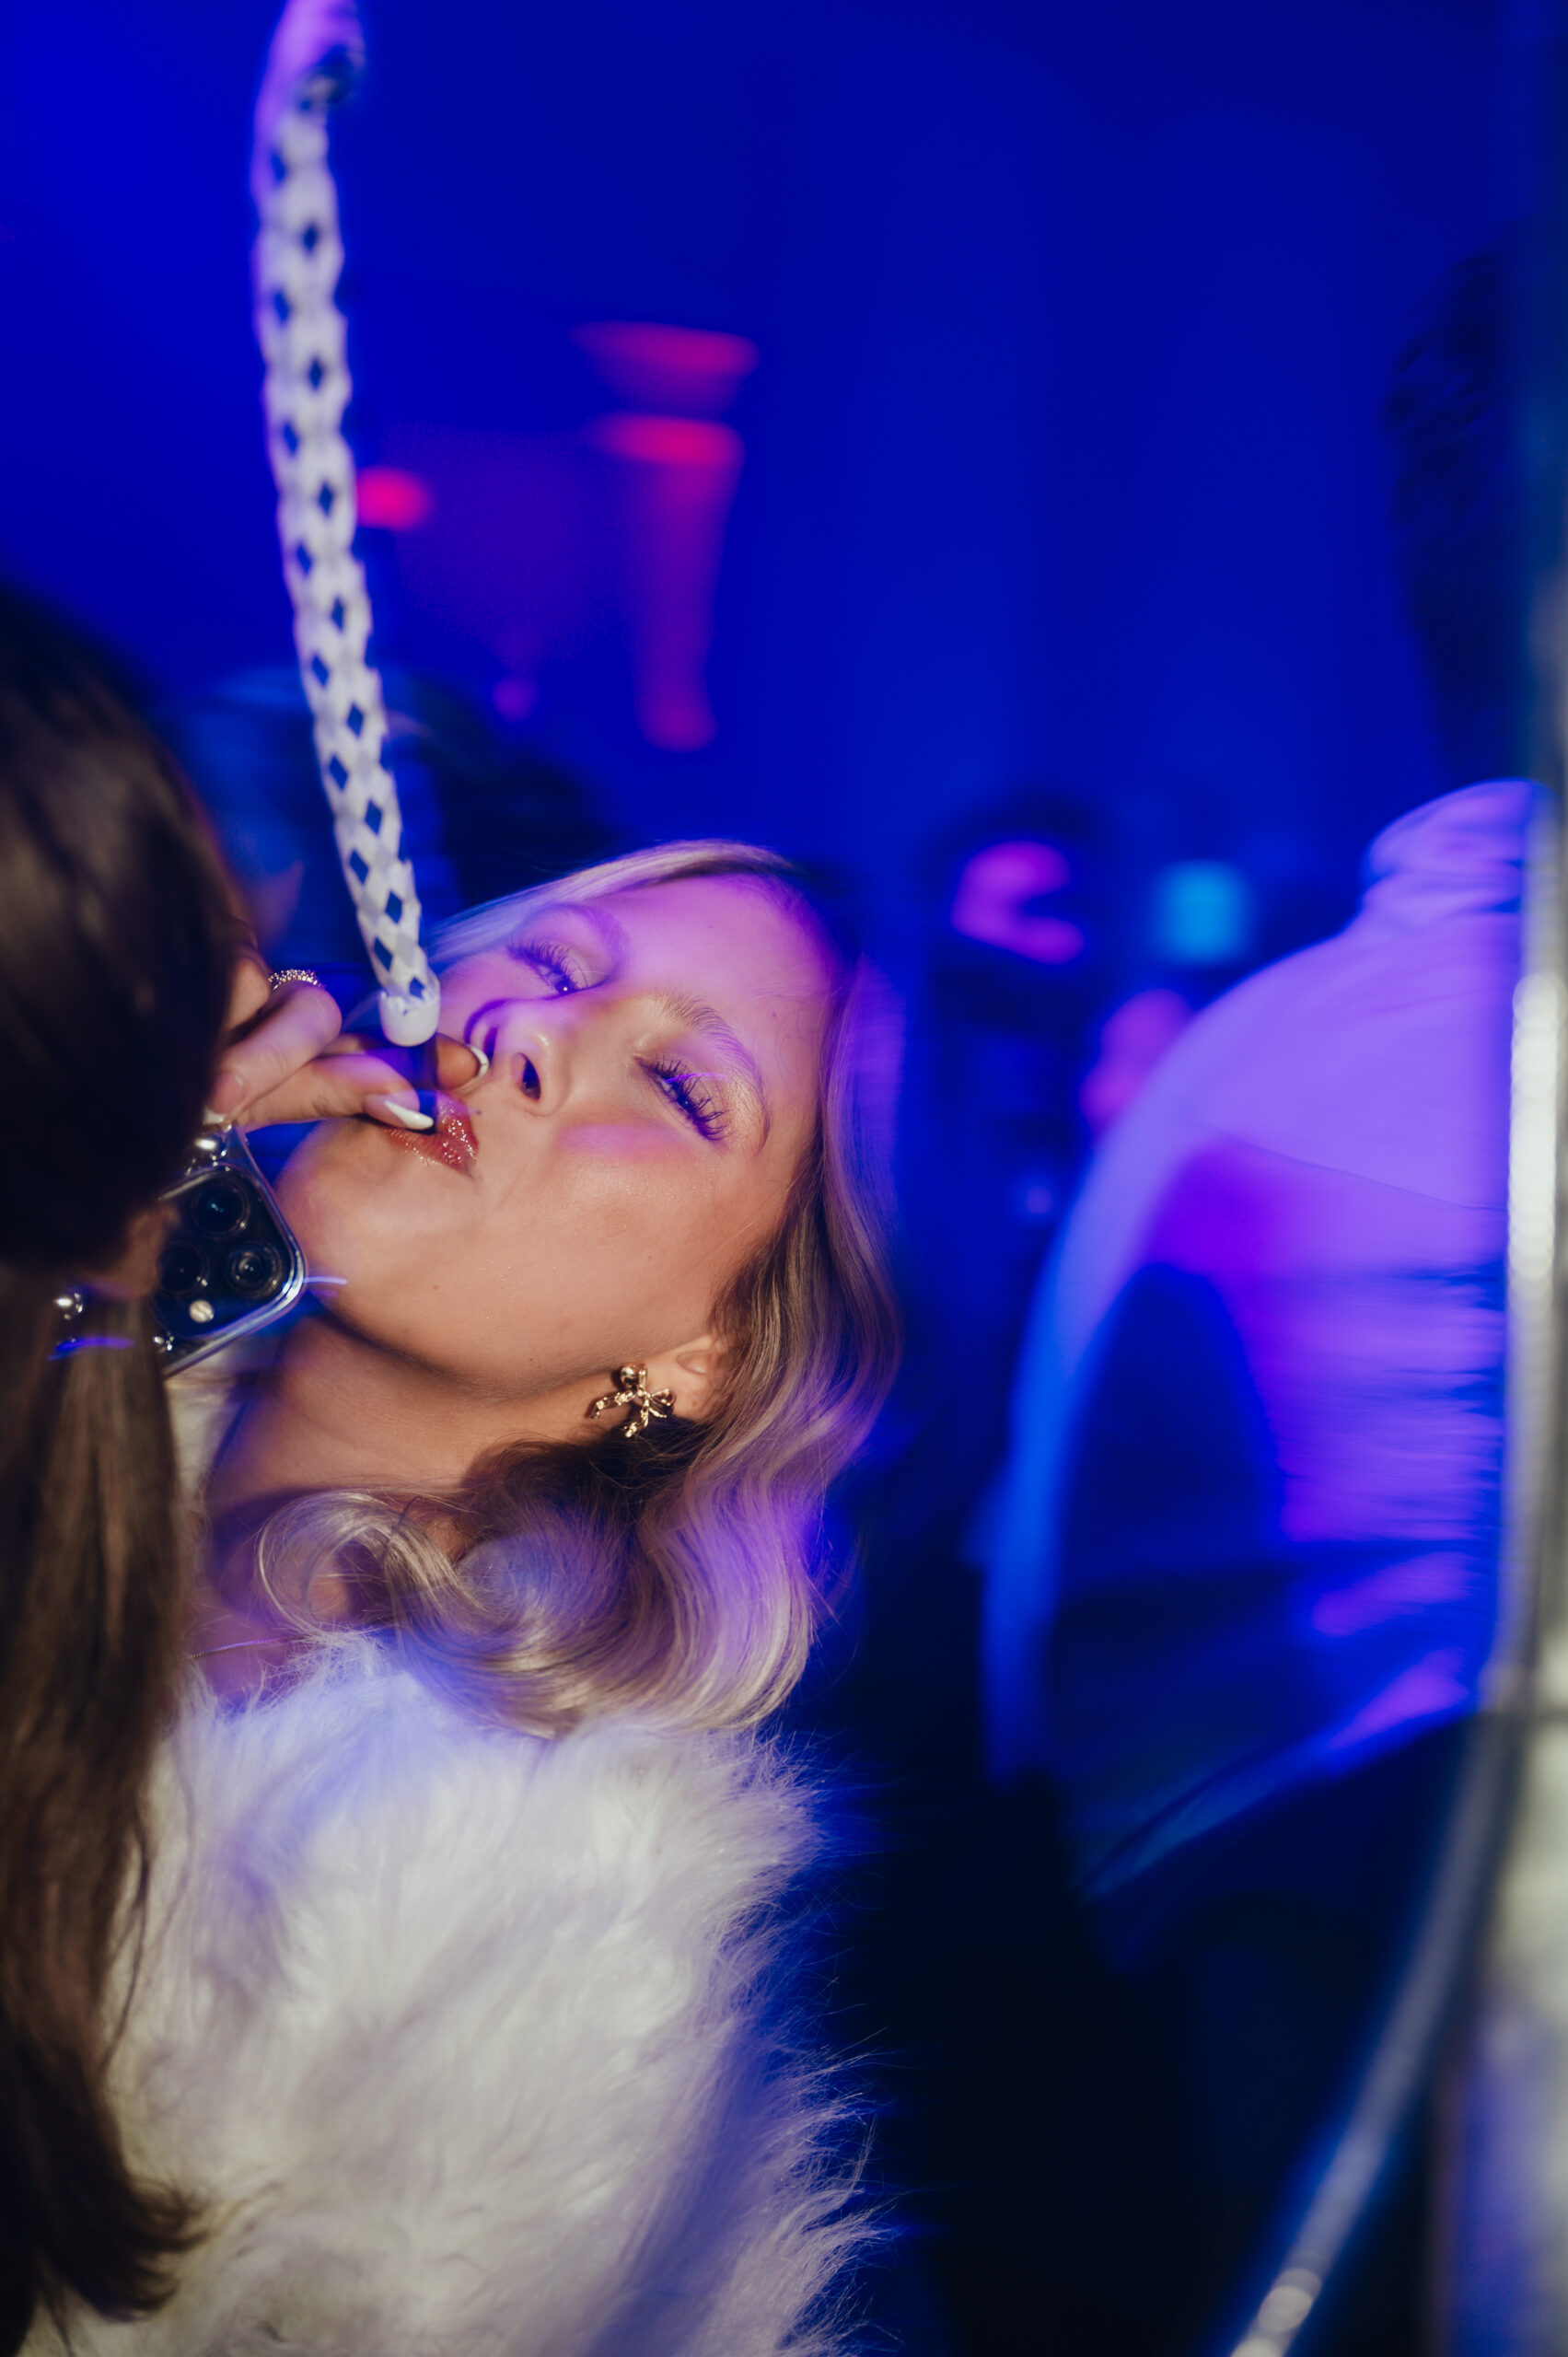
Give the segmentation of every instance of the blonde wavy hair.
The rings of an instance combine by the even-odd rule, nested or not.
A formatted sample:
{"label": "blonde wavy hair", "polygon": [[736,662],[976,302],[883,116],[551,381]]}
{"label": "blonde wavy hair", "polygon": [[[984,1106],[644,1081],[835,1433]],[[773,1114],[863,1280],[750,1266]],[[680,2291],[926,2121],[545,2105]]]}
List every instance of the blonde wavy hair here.
{"label": "blonde wavy hair", "polygon": [[632,1709],[679,1724],[713,1728],[754,1724],[780,1704],[801,1674],[824,1604],[823,1504],[828,1488],[862,1446],[891,1383],[898,1320],[886,1263],[888,1134],[896,1051],[890,1006],[875,971],[843,948],[798,871],[776,853],[740,842],[680,842],[612,860],[459,916],[436,937],[439,968],[512,940],[538,910],[692,877],[754,877],[778,895],[825,948],[833,975],[814,1133],[796,1172],[781,1225],[731,1283],[715,1317],[726,1346],[725,1384],[709,1421],[656,1424],[632,1446],[615,1432],[565,1446],[520,1445],[493,1452],[455,1492],[424,1498],[348,1490],[299,1497],[270,1516],[258,1537],[255,1566],[273,1601],[298,1626],[321,1629],[308,1602],[318,1575],[330,1568],[356,1623],[386,1630],[421,1675],[456,1691],[488,1717],[555,1735],[588,1715]]}

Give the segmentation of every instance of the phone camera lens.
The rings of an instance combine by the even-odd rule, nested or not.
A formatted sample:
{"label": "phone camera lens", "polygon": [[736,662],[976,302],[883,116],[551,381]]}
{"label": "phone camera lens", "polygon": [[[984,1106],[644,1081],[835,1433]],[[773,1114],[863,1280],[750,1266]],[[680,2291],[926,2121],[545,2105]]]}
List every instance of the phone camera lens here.
{"label": "phone camera lens", "polygon": [[166,1248],[160,1261],[158,1291],[167,1295],[184,1297],[195,1292],[206,1272],[205,1257],[198,1248],[189,1243],[176,1242]]}
{"label": "phone camera lens", "polygon": [[270,1245],[256,1245],[240,1248],[228,1255],[225,1272],[227,1284],[234,1293],[250,1298],[258,1298],[275,1291],[284,1275],[284,1262],[281,1254]]}
{"label": "phone camera lens", "polygon": [[191,1225],[203,1236],[219,1239],[237,1235],[246,1225],[251,1209],[248,1190],[234,1177],[219,1174],[185,1197],[181,1207]]}

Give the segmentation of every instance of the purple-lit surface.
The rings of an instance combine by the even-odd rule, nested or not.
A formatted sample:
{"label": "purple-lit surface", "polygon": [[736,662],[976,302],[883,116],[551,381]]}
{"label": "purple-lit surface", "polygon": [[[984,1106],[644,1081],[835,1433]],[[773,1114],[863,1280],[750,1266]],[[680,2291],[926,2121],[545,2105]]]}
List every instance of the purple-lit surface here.
{"label": "purple-lit surface", "polygon": [[1086,942],[1079,925],[1034,903],[1062,890],[1072,879],[1071,864],[1059,849],[1043,842],[1027,840],[993,844],[973,854],[961,871],[948,918],[954,931],[1048,966],[1067,964],[1083,953]]}
{"label": "purple-lit surface", "polygon": [[[987,1641],[993,1760],[1003,1776],[1037,1763],[1063,1779],[1074,1835],[1092,1871],[1115,1880],[1278,1793],[1474,1703],[1497,1609],[1509,1016],[1519,956],[1519,881],[1531,788],[1504,784],[1471,787],[1398,822],[1375,845],[1364,910],[1342,935],[1256,977],[1191,1023],[1109,1137],[1072,1218],[1025,1347],[1009,1484],[994,1545]],[[1214,1303],[1236,1351],[1237,1424],[1254,1410],[1255,1519],[1242,1530],[1237,1489],[1114,1534],[1115,1499],[1073,1504],[1074,1453],[1105,1384],[1116,1320],[1142,1272],[1176,1274]],[[1148,1367],[1154,1397],[1202,1379],[1178,1363]],[[1154,1658],[1142,1651],[1138,1623],[1153,1605],[1169,1640]],[[1125,1634],[1121,1676],[1089,1641],[1114,1624]],[[1171,1622],[1170,1583],[1190,1586],[1191,1617]],[[1084,1553],[1084,1515],[1099,1532]]]}

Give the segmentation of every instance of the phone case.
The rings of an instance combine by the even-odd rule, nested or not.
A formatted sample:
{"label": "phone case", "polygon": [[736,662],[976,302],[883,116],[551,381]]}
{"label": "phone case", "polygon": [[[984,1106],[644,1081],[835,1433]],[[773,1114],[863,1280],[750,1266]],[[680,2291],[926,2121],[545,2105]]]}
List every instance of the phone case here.
{"label": "phone case", "polygon": [[238,1131],[226,1127],[199,1136],[189,1167],[163,1199],[174,1207],[176,1220],[163,1249],[153,1306],[165,1373],[190,1366],[216,1349],[273,1324],[297,1303],[308,1279],[306,1258]]}

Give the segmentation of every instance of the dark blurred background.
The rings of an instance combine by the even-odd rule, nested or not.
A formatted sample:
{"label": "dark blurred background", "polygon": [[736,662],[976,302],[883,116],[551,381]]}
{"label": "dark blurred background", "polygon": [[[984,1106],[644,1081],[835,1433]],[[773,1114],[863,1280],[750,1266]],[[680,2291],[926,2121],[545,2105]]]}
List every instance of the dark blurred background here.
{"label": "dark blurred background", "polygon": [[[1123,878],[1181,856],[1236,858],[1281,930],[1303,893],[1343,903],[1367,835],[1439,783],[1388,559],[1376,412],[1393,355],[1423,292],[1494,227],[1493,8],[1482,0],[1288,0],[1262,13],[1232,0],[1072,7],[1040,0],[801,0],[787,9],[695,0],[574,0],[573,6],[370,0],[367,85],[338,132],[359,458],[564,435],[616,404],[571,336],[586,321],[661,321],[751,338],[761,355],[729,412],[747,449],[719,575],[711,746],[673,760],[640,738],[615,630],[555,610],[529,740],[592,774],[613,820],[634,832],[749,830],[896,880],[958,816],[1030,784],[1081,796],[1112,827]],[[55,0],[0,22],[0,244],[8,354],[0,401],[9,460],[0,553],[182,691],[290,653],[256,401],[247,273],[249,112],[271,0]],[[487,697],[511,665],[481,635],[489,603],[478,586],[470,603],[388,599],[382,655],[432,662]]]}
{"label": "dark blurred background", "polygon": [[[720,832],[773,842],[842,879],[911,1015],[899,1144],[910,1369],[850,1507],[865,1573],[796,1716],[861,1782],[877,1831],[838,1910],[838,2026],[873,2053],[882,2169],[915,2223],[871,2292],[874,2340],[914,2351],[1152,2351],[1208,2288],[1195,2224],[1162,2196],[1182,2167],[1167,2058],[1073,1907],[1043,1793],[994,1794],[984,1782],[975,1658],[979,1554],[1028,1289],[1089,1148],[1195,1005],[1349,915],[1363,847],[1388,818],[1467,778],[1438,746],[1396,578],[1382,408],[1396,355],[1444,274],[1505,230],[1513,201],[1500,103],[1505,11],[1485,0],[798,0],[788,8],[712,0],[366,0],[369,72],[335,129],[364,529],[411,840],[436,914],[633,842]],[[266,0],[58,0],[0,16],[0,439],[7,457],[0,565],[122,648],[214,807],[279,958],[354,967],[297,692],[260,422],[248,282],[250,105],[274,13]]]}

